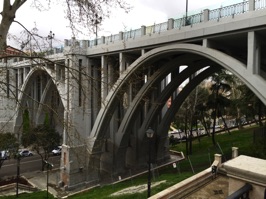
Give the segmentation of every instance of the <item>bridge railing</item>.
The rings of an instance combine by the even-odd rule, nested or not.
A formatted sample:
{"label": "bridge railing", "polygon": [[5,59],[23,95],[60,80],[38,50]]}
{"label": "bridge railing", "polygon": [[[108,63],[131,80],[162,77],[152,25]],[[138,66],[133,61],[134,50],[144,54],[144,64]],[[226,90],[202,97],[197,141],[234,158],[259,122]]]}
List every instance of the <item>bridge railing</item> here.
{"label": "bridge railing", "polygon": [[[91,47],[101,44],[106,44],[113,43],[117,41],[134,39],[146,35],[150,35],[167,31],[173,29],[180,29],[185,26],[194,26],[192,25],[212,20],[217,20],[218,22],[220,18],[230,17],[234,17],[235,15],[239,15],[251,11],[248,9],[257,10],[266,8],[266,0],[243,0],[243,2],[238,3],[231,5],[218,8],[212,10],[206,9],[200,12],[193,15],[189,15],[189,16],[176,19],[170,19],[166,22],[161,23],[148,26],[143,26],[139,29],[122,32],[118,34],[100,38],[97,38],[97,42],[93,40],[88,41],[88,46]],[[248,5],[252,3],[255,6]]]}
{"label": "bridge railing", "polygon": [[221,18],[227,17],[231,17],[235,15],[241,14],[247,12],[248,10],[249,3],[246,1],[243,2],[228,6],[215,9],[210,11],[209,14],[209,20],[217,20]]}
{"label": "bridge railing", "polygon": [[124,40],[127,40],[133,38],[134,39],[138,37],[141,37],[141,29],[137,29],[135,30],[131,30],[126,32],[125,31],[123,36]]}
{"label": "bridge railing", "polygon": [[263,9],[266,7],[266,0],[255,0],[255,8],[256,10]]}

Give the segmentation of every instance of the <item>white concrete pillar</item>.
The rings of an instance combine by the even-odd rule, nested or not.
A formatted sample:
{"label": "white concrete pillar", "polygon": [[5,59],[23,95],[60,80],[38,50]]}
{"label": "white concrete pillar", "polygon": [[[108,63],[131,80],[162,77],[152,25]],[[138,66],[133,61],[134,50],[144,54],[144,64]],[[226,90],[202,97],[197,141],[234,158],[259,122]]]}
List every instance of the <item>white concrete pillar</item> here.
{"label": "white concrete pillar", "polygon": [[102,57],[101,55],[101,98],[104,100],[107,95],[108,91],[108,85],[107,70],[107,57],[103,55]]}
{"label": "white concrete pillar", "polygon": [[119,53],[119,74],[120,74],[125,70],[126,64],[125,57],[123,53]]}
{"label": "white concrete pillar", "polygon": [[102,44],[105,44],[105,36],[102,36],[101,39]]}
{"label": "white concrete pillar", "polygon": [[88,89],[87,93],[88,91],[87,104],[88,102],[87,111],[88,117],[87,124],[88,122],[87,126],[87,130],[88,128],[89,132],[91,132],[92,126],[92,104],[93,106],[92,101],[92,77],[93,79],[92,74],[92,66],[91,59],[88,58],[87,61],[87,72],[88,78],[87,85]]}
{"label": "white concrete pillar", "polygon": [[238,147],[232,147],[232,159],[236,158],[238,155]]}
{"label": "white concrete pillar", "polygon": [[249,11],[254,11],[255,9],[255,0],[249,0]]}
{"label": "white concrete pillar", "polygon": [[23,82],[25,82],[27,74],[27,68],[25,66],[23,69]]}
{"label": "white concrete pillar", "polygon": [[60,76],[58,63],[57,65],[55,62],[55,80],[58,81],[60,80]]}
{"label": "white concrete pillar", "polygon": [[119,40],[123,40],[123,36],[124,34],[121,30],[119,33]]}
{"label": "white concrete pillar", "polygon": [[169,19],[168,20],[168,30],[170,30],[174,28],[174,20],[175,19],[171,18]]}
{"label": "white concrete pillar", "polygon": [[220,154],[215,154],[214,157],[214,161],[217,161],[218,164],[217,167],[220,167],[222,163],[222,155]]}
{"label": "white concrete pillar", "polygon": [[21,85],[21,72],[19,67],[17,70],[18,83],[18,87],[22,86]]}
{"label": "white concrete pillar", "polygon": [[114,83],[114,75],[115,77],[114,71],[115,73],[113,63],[110,61],[108,61],[108,78],[107,76],[108,80],[108,93],[112,87]]}
{"label": "white concrete pillar", "polygon": [[100,84],[99,80],[100,78],[98,74],[99,67],[97,67],[96,63],[94,63],[93,68],[93,82],[92,86],[93,94],[92,98],[93,100],[93,113],[92,111],[93,117],[93,124],[97,116],[99,108],[99,102],[102,103],[102,99],[99,96],[100,89],[100,85],[98,84]]}
{"label": "white concrete pillar", "polygon": [[204,9],[204,20],[202,21],[206,22],[209,21],[209,11],[211,10],[207,9]]}
{"label": "white concrete pillar", "polygon": [[209,43],[208,39],[203,39],[203,43],[202,46],[205,47],[209,47]]}
{"label": "white concrete pillar", "polygon": [[86,49],[88,46],[88,41],[86,40],[82,40],[81,42],[82,48]]}
{"label": "white concrete pillar", "polygon": [[260,50],[259,44],[258,44],[255,32],[254,31],[252,32],[248,32],[248,52],[247,67],[248,71],[252,74],[259,74],[260,70],[259,66]]}
{"label": "white concrete pillar", "polygon": [[69,40],[65,39],[64,40],[64,47],[67,47],[69,44]]}
{"label": "white concrete pillar", "polygon": [[146,34],[146,26],[141,26],[141,36],[147,35]]}

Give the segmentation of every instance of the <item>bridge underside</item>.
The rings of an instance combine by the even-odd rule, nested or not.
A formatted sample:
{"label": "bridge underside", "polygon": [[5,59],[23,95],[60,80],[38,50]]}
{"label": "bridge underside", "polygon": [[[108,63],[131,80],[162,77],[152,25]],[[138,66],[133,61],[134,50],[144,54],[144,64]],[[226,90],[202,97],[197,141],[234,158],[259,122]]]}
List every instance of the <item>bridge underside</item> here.
{"label": "bridge underside", "polygon": [[[129,169],[132,170],[147,167],[148,153],[148,140],[146,136],[146,130],[150,127],[156,132],[151,141],[152,145],[151,157],[154,164],[159,164],[169,159],[168,134],[169,127],[176,113],[184,101],[194,88],[213,73],[223,68],[231,71],[241,79],[246,79],[247,67],[245,64],[221,52],[200,46],[188,44],[178,44],[159,48],[149,51],[129,66],[119,77],[113,87],[109,92],[96,119],[92,130],[87,140],[91,148],[88,163],[88,171],[96,171],[103,174],[109,173],[113,176],[123,173]],[[254,76],[247,85],[253,88]],[[263,88],[257,87],[256,92],[261,92]],[[256,81],[263,81],[260,77],[255,77]],[[171,105],[166,103],[171,99]],[[263,92],[261,96],[266,96]]]}

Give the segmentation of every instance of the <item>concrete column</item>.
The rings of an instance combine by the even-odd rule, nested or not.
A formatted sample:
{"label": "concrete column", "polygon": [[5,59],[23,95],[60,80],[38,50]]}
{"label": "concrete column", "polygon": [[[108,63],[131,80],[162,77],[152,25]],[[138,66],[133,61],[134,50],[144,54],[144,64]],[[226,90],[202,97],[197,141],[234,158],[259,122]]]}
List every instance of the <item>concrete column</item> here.
{"label": "concrete column", "polygon": [[204,9],[204,20],[202,21],[206,22],[209,21],[209,11],[211,10],[207,9]]}
{"label": "concrete column", "polygon": [[119,74],[121,74],[125,69],[126,65],[125,56],[124,57],[123,53],[119,53]]}
{"label": "concrete column", "polygon": [[102,103],[102,99],[100,98],[99,100],[99,95],[98,92],[100,92],[99,80],[100,78],[98,76],[98,66],[97,68],[96,63],[94,63],[93,67],[92,71],[93,69],[93,82],[92,87],[93,93],[92,100],[93,98],[93,103],[92,108],[93,106],[93,113],[92,111],[93,116],[93,120],[92,122],[93,124],[97,116],[99,108],[99,105],[98,104],[100,100],[100,103]]}
{"label": "concrete column", "polygon": [[23,81],[25,81],[27,74],[27,68],[25,66],[23,69]]}
{"label": "concrete column", "polygon": [[88,94],[87,100],[88,106],[87,111],[88,117],[87,124],[88,122],[87,127],[88,129],[91,133],[92,125],[92,64],[90,59],[88,58],[87,62],[87,66],[88,82],[87,80],[88,88],[88,92],[87,90]]}
{"label": "concrete column", "polygon": [[255,9],[255,0],[249,0],[249,11],[254,11]]}
{"label": "concrete column", "polygon": [[222,163],[222,155],[218,154],[215,154],[214,157],[214,161],[218,163],[217,166],[218,167],[220,167]]}
{"label": "concrete column", "polygon": [[146,26],[141,26],[141,36],[147,35],[146,34]]}
{"label": "concrete column", "polygon": [[108,88],[107,75],[107,60],[106,56],[101,56],[101,98],[104,100],[107,95]]}
{"label": "concrete column", "polygon": [[105,36],[102,36],[101,38],[102,44],[105,44]]}
{"label": "concrete column", "polygon": [[169,19],[168,20],[168,30],[170,30],[174,28],[174,20],[175,19],[171,18]]}
{"label": "concrete column", "polygon": [[111,89],[114,83],[114,75],[115,77],[114,71],[114,67],[112,61],[109,60],[108,63],[108,72],[107,70],[108,74],[108,78],[107,76],[108,80],[108,91]]}
{"label": "concrete column", "polygon": [[238,155],[238,147],[232,147],[232,159],[236,158]]}
{"label": "concrete column", "polygon": [[248,52],[247,67],[248,71],[252,74],[259,74],[259,65],[260,49],[258,45],[255,32],[253,31],[248,33]]}
{"label": "concrete column", "polygon": [[59,68],[58,64],[55,64],[55,80],[58,81],[60,80],[60,75]]}
{"label": "concrete column", "polygon": [[69,40],[65,39],[64,40],[64,47],[67,47],[69,44]]}
{"label": "concrete column", "polygon": [[124,33],[121,31],[119,33],[119,40],[123,40]]}
{"label": "concrete column", "polygon": [[86,40],[82,40],[81,42],[82,48],[87,48],[88,46],[88,41]]}
{"label": "concrete column", "polygon": [[17,69],[18,83],[18,87],[22,86],[21,85],[21,73],[19,68]]}

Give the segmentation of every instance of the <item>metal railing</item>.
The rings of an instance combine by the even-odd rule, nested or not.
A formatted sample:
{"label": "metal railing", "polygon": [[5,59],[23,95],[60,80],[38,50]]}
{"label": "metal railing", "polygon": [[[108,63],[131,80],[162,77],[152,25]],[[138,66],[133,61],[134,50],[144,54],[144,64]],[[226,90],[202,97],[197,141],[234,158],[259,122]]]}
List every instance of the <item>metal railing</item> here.
{"label": "metal railing", "polygon": [[247,183],[244,186],[232,194],[227,197],[227,199],[250,199],[249,194],[249,193],[252,189],[252,185],[251,185]]}
{"label": "metal railing", "polygon": [[266,6],[266,0],[255,0],[255,10],[257,10],[264,9]]}
{"label": "metal railing", "polygon": [[228,17],[233,17],[235,15],[242,14],[248,11],[248,6],[249,6],[247,1],[246,1],[232,5],[212,10],[209,13],[209,20],[217,20],[221,18]]}
{"label": "metal railing", "polygon": [[[249,11],[249,0],[243,0],[243,2],[242,2],[227,6],[218,8],[217,9],[209,10],[208,15],[208,19],[204,19],[204,11],[202,11],[193,15],[189,15],[189,16],[176,19],[173,20],[173,29],[180,29],[185,26],[193,26],[194,24],[198,24],[203,22],[205,20],[215,20],[219,21],[220,18],[231,17],[245,13]],[[120,34],[113,35],[105,37],[105,44],[112,43],[116,41],[134,39],[138,37],[141,37],[143,33],[142,34],[141,29],[135,29],[137,30],[132,30],[123,32],[122,35]],[[169,22],[165,22],[157,24],[156,24],[144,27],[146,28],[146,35],[156,34],[169,30],[168,23]],[[257,10],[264,9],[266,6],[266,0],[255,0],[255,8],[253,9]],[[96,42],[91,41],[93,42],[89,42],[89,47],[95,46]],[[102,39],[97,39],[97,45],[101,44],[102,42],[103,44]]]}

